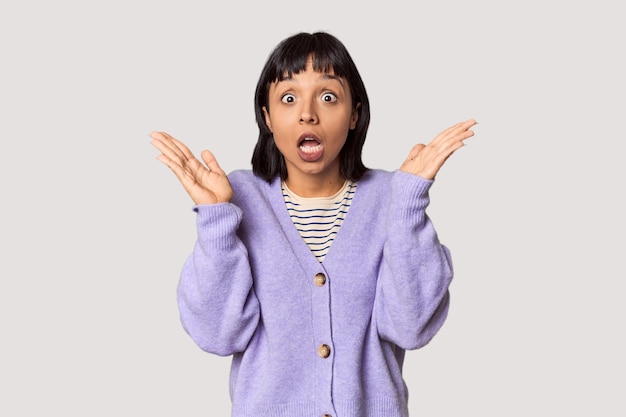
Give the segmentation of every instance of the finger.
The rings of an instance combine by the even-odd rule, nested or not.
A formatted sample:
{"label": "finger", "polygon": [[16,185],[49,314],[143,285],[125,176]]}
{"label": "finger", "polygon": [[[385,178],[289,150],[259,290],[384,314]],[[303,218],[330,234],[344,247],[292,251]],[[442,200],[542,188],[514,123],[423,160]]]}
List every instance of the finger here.
{"label": "finger", "polygon": [[429,144],[429,145],[436,146],[438,145],[453,134],[455,132],[462,126],[462,123],[458,123],[445,129],[437,134]]}
{"label": "finger", "polygon": [[445,139],[438,145],[440,149],[444,150],[453,145],[459,142],[463,143],[466,140],[474,136],[474,132],[471,130],[463,130],[459,131]]}
{"label": "finger", "polygon": [[475,134],[470,128],[477,123],[474,119],[470,119],[466,121],[459,123],[444,130],[428,145],[418,144],[413,147],[408,158],[402,166],[401,169],[405,170],[429,179],[433,179],[442,166],[452,154],[465,145],[464,141]]}
{"label": "finger", "polygon": [[186,172],[181,164],[173,160],[163,153],[159,155],[158,154],[157,159],[168,167],[183,184],[189,176],[187,172]]}
{"label": "finger", "polygon": [[211,151],[207,150],[203,150],[205,151],[202,151],[201,156],[206,165],[210,171],[223,175],[226,175],[222,168],[221,167],[218,163],[214,155]]}
{"label": "finger", "polygon": [[464,141],[468,139],[474,135],[474,132],[470,130],[467,130],[458,132],[454,134],[446,137],[437,143],[430,143],[427,147],[429,151],[433,154],[442,154],[449,155],[451,149],[455,150],[463,146],[464,146]]}
{"label": "finger", "polygon": [[430,159],[437,165],[441,166],[449,158],[452,153],[465,146],[464,140],[468,139],[475,134],[471,131],[464,131],[466,132],[461,132],[447,139],[436,146],[428,146],[431,152]]}
{"label": "finger", "polygon": [[437,146],[447,141],[452,140],[457,140],[459,136],[463,137],[462,141],[474,134],[472,133],[468,136],[464,136],[472,130],[468,130],[477,123],[474,119],[469,119],[463,122],[460,122],[446,129],[441,132],[431,141],[430,145]]}
{"label": "finger", "polygon": [[207,171],[197,159],[195,158],[188,160],[181,156],[163,143],[163,141],[157,138],[153,140],[155,146],[163,152],[157,156],[158,160],[170,168],[178,179],[184,185],[186,189],[192,189],[189,187],[193,187],[193,183]]}
{"label": "finger", "polygon": [[470,119],[466,121],[459,124],[459,126],[451,132],[449,132],[453,135],[464,135],[470,132],[472,133],[466,137],[468,137],[474,134],[473,133],[470,129],[478,123],[473,119]]}
{"label": "finger", "polygon": [[168,135],[169,138],[177,147],[183,154],[187,159],[195,159],[195,157],[193,154],[184,143],[177,139],[173,137]]}
{"label": "finger", "polygon": [[162,158],[166,158],[168,162],[168,166],[171,164],[176,164],[182,167],[189,164],[189,161],[177,150],[167,143],[157,139],[153,139],[152,144],[157,149],[161,152],[161,156],[164,156],[159,160],[166,161]]}
{"label": "finger", "polygon": [[[199,170],[187,170],[188,164],[182,165],[169,159],[166,155],[161,154],[156,158],[160,161],[170,168],[170,169],[174,174],[194,201],[201,201],[197,199],[199,191],[203,188],[200,185],[201,177],[209,172],[203,169]],[[196,164],[200,165],[199,160]]]}
{"label": "finger", "polygon": [[149,135],[153,138],[152,144],[163,153],[168,155],[171,159],[175,159],[180,160],[181,163],[189,158],[183,152],[178,145],[174,142],[174,138],[164,132],[153,132]]}
{"label": "finger", "polygon": [[162,136],[162,135],[157,132],[152,132],[150,135],[152,139],[151,144],[156,148],[163,153],[167,152],[169,149],[172,153],[174,151],[172,148],[173,146],[168,139]]}
{"label": "finger", "polygon": [[180,141],[165,132],[154,132],[151,135],[153,138],[154,145],[165,155],[171,160],[178,163],[184,168],[188,169],[195,175],[202,167],[200,161],[198,161],[190,150]]}
{"label": "finger", "polygon": [[445,163],[450,156],[458,150],[465,146],[465,143],[461,140],[457,140],[455,141],[451,141],[446,144],[446,146],[441,146],[435,150],[431,158],[433,165],[437,167],[437,170]]}
{"label": "finger", "polygon": [[437,165],[441,166],[452,154],[466,145],[461,141],[451,143],[447,148],[446,148],[438,153],[434,159]]}

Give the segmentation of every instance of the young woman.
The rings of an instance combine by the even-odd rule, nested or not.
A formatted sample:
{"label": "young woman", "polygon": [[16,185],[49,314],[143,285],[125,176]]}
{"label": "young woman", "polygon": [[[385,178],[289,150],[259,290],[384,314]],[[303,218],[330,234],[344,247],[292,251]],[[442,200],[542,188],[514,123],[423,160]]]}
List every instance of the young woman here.
{"label": "young woman", "polygon": [[152,144],[161,152],[158,159],[172,169],[196,205],[198,238],[194,249],[184,266],[177,291],[182,325],[201,349],[220,355],[232,355],[230,386],[233,417],[278,417],[331,416],[404,417],[408,415],[407,389],[401,374],[405,351],[422,347],[430,341],[445,321],[449,304],[449,286],[453,275],[449,251],[441,244],[425,211],[429,203],[428,191],[444,161],[472,135],[473,119],[443,130],[429,145],[416,144],[398,170],[392,172],[365,168],[361,156],[370,118],[368,97],[357,68],[343,44],[329,33],[299,33],[282,41],[269,56],[258,83],[254,100],[259,136],[252,160],[252,170],[239,170],[226,175],[208,149],[202,152],[203,165],[182,142],[163,132],[152,132]]}

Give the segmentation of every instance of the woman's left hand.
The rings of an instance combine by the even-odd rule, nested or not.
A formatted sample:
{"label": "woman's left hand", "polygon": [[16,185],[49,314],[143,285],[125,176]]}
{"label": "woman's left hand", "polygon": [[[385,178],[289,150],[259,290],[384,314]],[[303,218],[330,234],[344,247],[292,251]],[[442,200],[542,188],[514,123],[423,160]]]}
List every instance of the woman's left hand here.
{"label": "woman's left hand", "polygon": [[433,180],[441,167],[451,154],[465,145],[463,141],[473,136],[474,132],[469,129],[478,123],[474,120],[470,119],[448,128],[437,135],[428,145],[418,144],[413,147],[409,155],[400,168],[401,171],[414,174],[429,180]]}

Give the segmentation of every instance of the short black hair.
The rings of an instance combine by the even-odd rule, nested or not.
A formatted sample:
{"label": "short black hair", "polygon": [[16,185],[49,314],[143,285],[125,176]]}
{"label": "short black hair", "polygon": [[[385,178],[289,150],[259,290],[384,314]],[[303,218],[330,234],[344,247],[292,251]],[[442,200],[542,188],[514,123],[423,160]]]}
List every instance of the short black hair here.
{"label": "short black hair", "polygon": [[287,178],[287,171],[284,159],[274,142],[272,133],[266,123],[263,107],[269,108],[268,100],[270,85],[274,82],[283,80],[305,70],[309,56],[312,60],[313,70],[326,73],[332,69],[335,75],[346,79],[351,90],[353,110],[358,105],[358,118],[355,128],[350,130],[346,141],[339,155],[341,173],[346,179],[357,180],[369,169],[362,162],[362,151],[370,121],[370,108],[366,89],[357,68],[345,46],[334,36],[325,32],[306,33],[302,32],[285,39],[277,45],[268,58],[258,81],[255,93],[255,115],[259,130],[259,137],[252,156],[252,165],[254,174],[268,181],[279,175],[283,180]]}

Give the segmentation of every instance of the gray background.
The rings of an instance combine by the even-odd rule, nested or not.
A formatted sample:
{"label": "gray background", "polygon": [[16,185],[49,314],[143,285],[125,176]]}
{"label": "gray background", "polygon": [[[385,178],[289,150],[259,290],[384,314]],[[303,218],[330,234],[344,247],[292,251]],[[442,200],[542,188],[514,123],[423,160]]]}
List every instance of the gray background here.
{"label": "gray background", "polygon": [[470,117],[479,119],[475,137],[446,163],[432,191],[430,213],[442,240],[453,252],[456,270],[449,321],[428,347],[407,354],[405,370],[412,416],[625,415],[624,273],[621,261],[624,250],[623,156],[625,104],[624,25],[617,1],[472,1],[402,2],[324,1],[293,3],[270,1],[215,5],[191,1],[3,2],[0,8],[1,227],[0,298],[0,414],[7,416],[204,416],[229,415],[228,378],[229,359],[202,353],[180,327],[175,297],[178,275],[196,237],[191,201],[170,171],[158,162],[147,133],[163,129],[184,140],[195,153],[211,148],[226,171],[248,167],[257,132],[252,103],[254,86],[268,53],[281,39],[299,31],[327,30],[344,41],[360,69],[372,101],[372,122],[363,157],[369,166],[394,170],[415,143],[427,141],[447,126]]}

